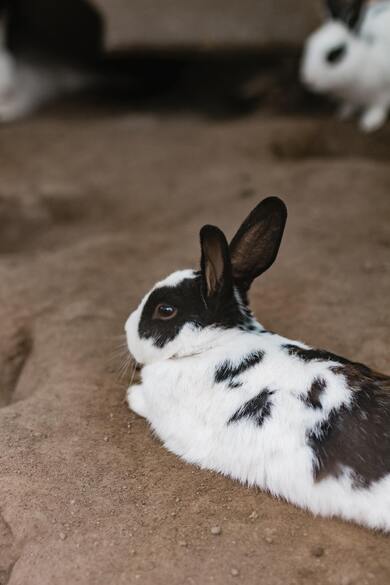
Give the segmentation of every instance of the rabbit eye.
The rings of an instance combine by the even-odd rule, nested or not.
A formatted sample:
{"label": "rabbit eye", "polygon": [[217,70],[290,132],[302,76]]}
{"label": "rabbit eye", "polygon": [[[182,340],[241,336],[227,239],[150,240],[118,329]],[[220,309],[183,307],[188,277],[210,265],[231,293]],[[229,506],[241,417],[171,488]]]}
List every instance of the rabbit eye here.
{"label": "rabbit eye", "polygon": [[345,44],[342,44],[330,50],[326,55],[326,61],[331,64],[336,64],[341,61],[341,60],[344,56],[346,52],[347,48]]}
{"label": "rabbit eye", "polygon": [[176,316],[177,312],[177,308],[171,305],[164,303],[160,303],[156,308],[154,312],[153,318],[155,319],[168,320]]}

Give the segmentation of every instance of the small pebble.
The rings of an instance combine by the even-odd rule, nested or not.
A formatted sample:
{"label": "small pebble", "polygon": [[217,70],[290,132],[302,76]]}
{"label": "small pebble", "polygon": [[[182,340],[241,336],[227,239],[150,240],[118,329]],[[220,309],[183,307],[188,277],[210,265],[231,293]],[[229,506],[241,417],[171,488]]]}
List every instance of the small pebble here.
{"label": "small pebble", "polygon": [[222,531],[221,527],[219,526],[213,526],[211,529],[211,533],[214,535],[220,535]]}
{"label": "small pebble", "polygon": [[183,547],[187,547],[188,545],[188,543],[186,541],[182,540],[178,542],[179,546]]}
{"label": "small pebble", "polygon": [[108,436],[105,436],[104,439],[105,442],[108,442],[109,439]]}
{"label": "small pebble", "polygon": [[314,557],[319,558],[323,556],[325,551],[323,547],[321,546],[315,546],[311,548],[311,553]]}
{"label": "small pebble", "polygon": [[255,511],[251,511],[253,512],[249,515],[249,519],[254,520],[258,518],[258,513]]}
{"label": "small pebble", "polygon": [[61,532],[59,536],[61,540],[65,540],[67,537],[67,535],[63,532]]}
{"label": "small pebble", "polygon": [[231,575],[235,577],[239,575],[240,573],[238,569],[236,568],[232,568],[231,571]]}
{"label": "small pebble", "polygon": [[274,541],[273,537],[269,536],[267,536],[264,538],[265,542],[268,542],[266,543],[270,544],[274,543]]}

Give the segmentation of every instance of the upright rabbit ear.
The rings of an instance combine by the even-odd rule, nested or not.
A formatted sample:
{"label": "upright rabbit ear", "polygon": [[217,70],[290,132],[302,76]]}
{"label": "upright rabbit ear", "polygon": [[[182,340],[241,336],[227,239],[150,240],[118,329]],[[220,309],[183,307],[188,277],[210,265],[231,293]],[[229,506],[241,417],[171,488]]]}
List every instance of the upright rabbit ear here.
{"label": "upright rabbit ear", "polygon": [[230,251],[232,267],[233,282],[239,287],[240,291],[246,294],[253,280],[269,268],[276,258],[279,249],[287,218],[287,209],[284,203],[277,197],[268,197],[258,204],[243,223],[234,237],[230,245]]}
{"label": "upright rabbit ear", "polygon": [[359,22],[362,10],[365,0],[326,0],[326,5],[329,12],[332,18],[334,19],[343,21],[351,30],[355,29]]}
{"label": "upright rabbit ear", "polygon": [[341,16],[341,9],[339,0],[326,0],[326,6],[332,18],[336,20],[340,18]]}
{"label": "upright rabbit ear", "polygon": [[231,293],[233,289],[232,271],[230,258],[229,247],[224,234],[218,227],[207,225],[200,230],[201,256],[201,268],[203,295],[206,303],[224,296],[224,294]]}
{"label": "upright rabbit ear", "polygon": [[355,29],[359,22],[363,6],[365,0],[349,0],[345,8],[344,16],[343,20],[351,30]]}

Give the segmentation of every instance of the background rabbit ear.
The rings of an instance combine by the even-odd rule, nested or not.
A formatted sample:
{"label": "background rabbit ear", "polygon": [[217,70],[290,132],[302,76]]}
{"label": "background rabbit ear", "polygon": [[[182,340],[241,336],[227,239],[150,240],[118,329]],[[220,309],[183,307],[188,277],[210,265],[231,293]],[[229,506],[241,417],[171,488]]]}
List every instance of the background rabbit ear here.
{"label": "background rabbit ear", "polygon": [[277,197],[269,197],[258,204],[243,223],[234,237],[230,245],[233,281],[245,295],[253,280],[269,268],[276,258],[279,249],[287,218],[287,209],[284,203]]}
{"label": "background rabbit ear", "polygon": [[328,10],[328,11],[333,19],[339,19],[341,15],[341,11],[340,4],[339,0],[326,0],[326,6]]}
{"label": "background rabbit ear", "polygon": [[342,20],[350,29],[354,30],[359,22],[362,10],[365,0],[326,0],[326,5],[329,12],[332,18],[335,19]]}
{"label": "background rabbit ear", "polygon": [[218,297],[226,293],[232,292],[233,286],[229,247],[224,234],[218,227],[207,225],[202,228],[200,232],[201,252],[201,269],[203,289],[203,294],[206,302],[211,299]]}
{"label": "background rabbit ear", "polygon": [[351,30],[355,29],[359,22],[363,6],[365,0],[349,0],[346,4],[344,16],[343,20]]}

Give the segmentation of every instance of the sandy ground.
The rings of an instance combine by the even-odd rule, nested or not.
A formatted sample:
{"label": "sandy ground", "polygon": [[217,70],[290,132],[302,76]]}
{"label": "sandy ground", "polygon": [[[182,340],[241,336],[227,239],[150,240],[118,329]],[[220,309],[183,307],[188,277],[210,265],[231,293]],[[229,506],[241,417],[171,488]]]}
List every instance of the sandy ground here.
{"label": "sandy ground", "polygon": [[198,263],[198,230],[202,224],[215,222],[231,235],[237,224],[264,195],[279,194],[285,198],[291,215],[277,265],[256,286],[251,299],[259,319],[269,328],[356,359],[388,373],[389,315],[390,126],[372,138],[360,135],[353,124],[340,125],[329,116],[298,117],[261,113],[238,119],[214,121],[188,112],[179,116],[87,107],[83,104],[53,108],[30,120],[0,129],[0,585],[117,585],[250,584],[387,585],[390,581],[390,538],[338,520],[318,519],[268,495],[184,463],[165,451],[152,435],[144,421],[128,411],[123,400],[130,373],[119,379],[124,320],[146,289],[167,272]]}

